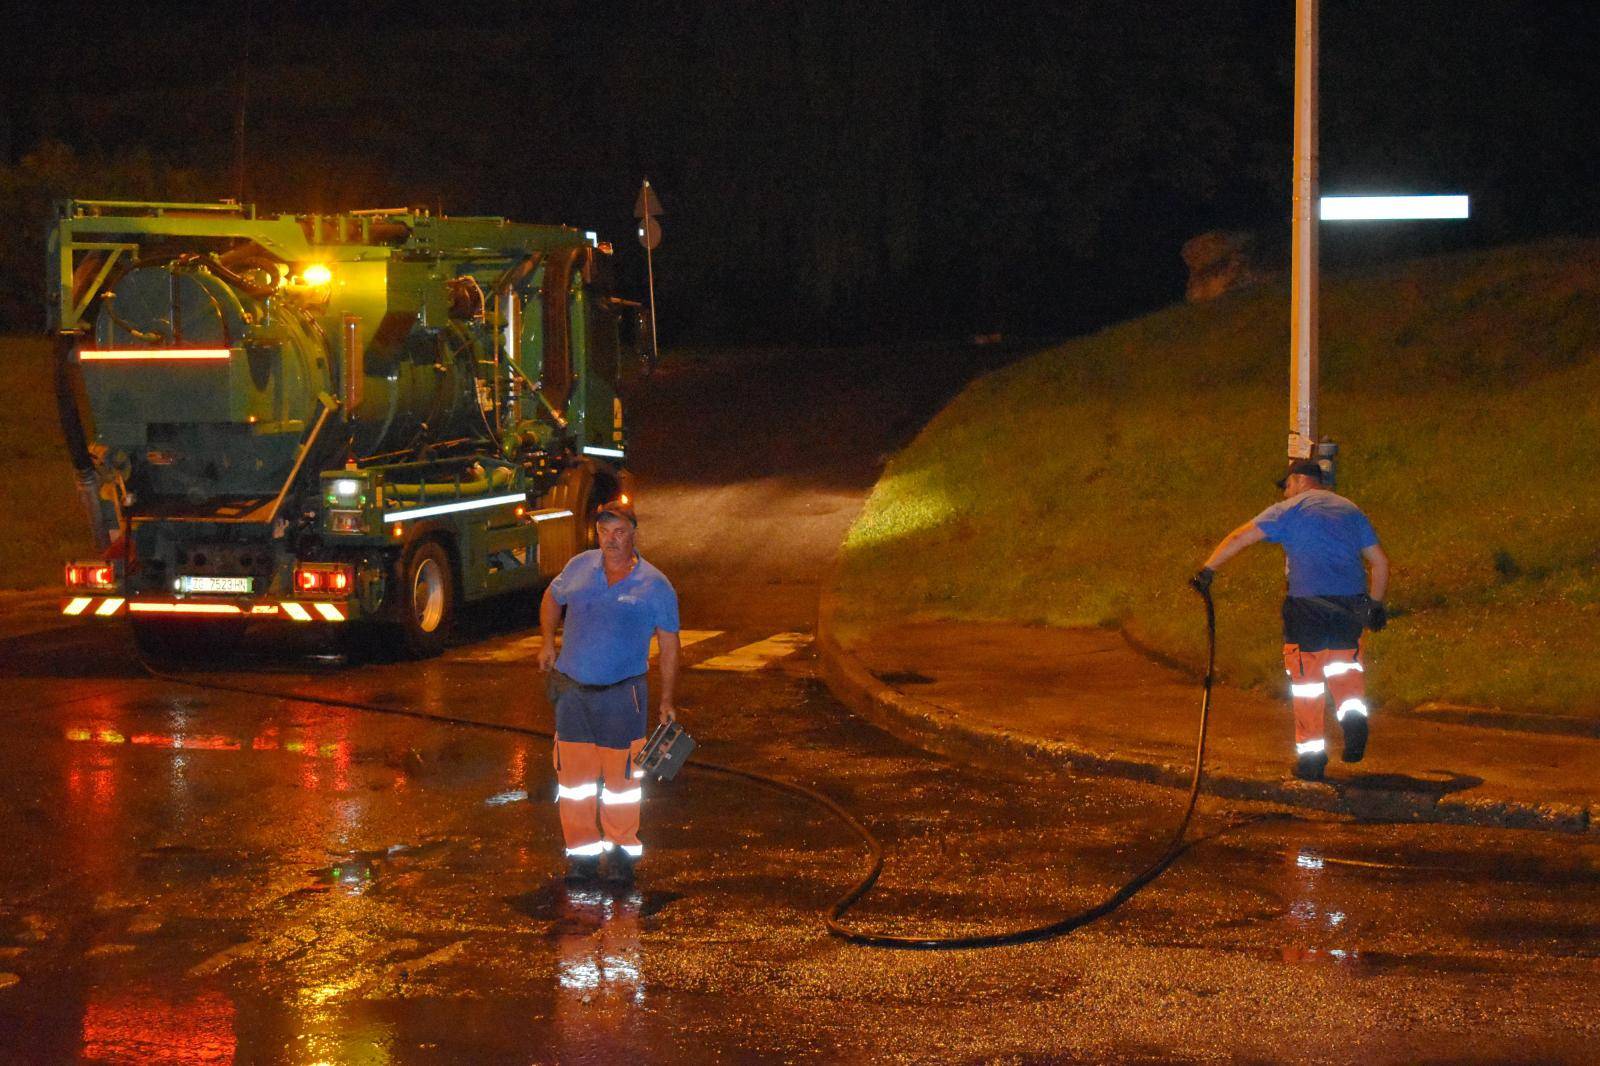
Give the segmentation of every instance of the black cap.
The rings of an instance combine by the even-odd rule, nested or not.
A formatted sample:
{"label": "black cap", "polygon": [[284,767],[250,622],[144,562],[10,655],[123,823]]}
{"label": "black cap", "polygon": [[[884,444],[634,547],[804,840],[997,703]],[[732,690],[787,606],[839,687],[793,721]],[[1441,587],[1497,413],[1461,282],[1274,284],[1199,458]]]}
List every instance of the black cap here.
{"label": "black cap", "polygon": [[1276,484],[1280,490],[1286,487],[1288,478],[1295,475],[1303,475],[1311,477],[1320,484],[1323,482],[1323,471],[1321,466],[1316,460],[1306,459],[1299,459],[1291,463],[1284,477],[1279,479]]}
{"label": "black cap", "polygon": [[595,515],[596,524],[608,517],[624,519],[636,528],[639,523],[630,500],[625,495],[607,502],[598,508]]}

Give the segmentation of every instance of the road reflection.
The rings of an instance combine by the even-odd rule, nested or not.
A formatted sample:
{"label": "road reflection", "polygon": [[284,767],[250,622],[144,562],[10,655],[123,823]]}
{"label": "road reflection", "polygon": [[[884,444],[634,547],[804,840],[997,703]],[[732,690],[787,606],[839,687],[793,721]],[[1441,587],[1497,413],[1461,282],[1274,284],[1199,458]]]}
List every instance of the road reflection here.
{"label": "road reflection", "polygon": [[219,992],[206,990],[184,998],[166,998],[150,988],[109,990],[102,988],[91,991],[83,1014],[81,1056],[86,1060],[122,1063],[147,1062],[179,1062],[191,1064],[232,1063],[236,1057],[235,1012],[232,1002]]}
{"label": "road reflection", "polygon": [[557,895],[558,920],[554,937],[558,949],[557,978],[562,991],[576,993],[587,1003],[597,991],[637,1004],[643,1004],[645,995],[639,940],[644,897],[635,889],[616,889],[608,885],[568,886]]}
{"label": "road reflection", "polygon": [[1345,911],[1327,907],[1323,899],[1325,859],[1321,853],[1311,848],[1302,848],[1293,854],[1295,897],[1289,906],[1289,918],[1308,943],[1285,944],[1281,950],[1282,961],[1292,963],[1331,963],[1339,965],[1355,965],[1361,963],[1361,952],[1352,948],[1308,942],[1314,940],[1327,940],[1345,924],[1347,917]]}
{"label": "road reflection", "polygon": [[555,909],[557,920],[553,933],[558,991],[555,1006],[555,1023],[565,1051],[576,1057],[604,1061],[609,1049],[621,1053],[628,1045],[628,1024],[646,1000],[646,982],[640,945],[641,918],[646,899],[632,887],[594,886],[568,886],[556,892]]}

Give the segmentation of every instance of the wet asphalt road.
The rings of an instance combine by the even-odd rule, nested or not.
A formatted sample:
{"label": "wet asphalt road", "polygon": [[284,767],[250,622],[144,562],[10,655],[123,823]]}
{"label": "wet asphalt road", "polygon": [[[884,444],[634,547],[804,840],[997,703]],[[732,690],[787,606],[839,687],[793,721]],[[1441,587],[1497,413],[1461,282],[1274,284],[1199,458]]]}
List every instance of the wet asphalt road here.
{"label": "wet asphalt road", "polygon": [[[875,952],[831,940],[818,914],[864,870],[864,851],[844,827],[797,799],[694,770],[649,792],[644,815],[647,856],[636,890],[564,888],[546,740],[174,685],[144,676],[119,629],[89,625],[40,629],[11,619],[0,635],[5,758],[0,768],[0,1059],[7,1061],[203,1062],[1050,1061],[1599,1061],[1600,849],[1567,836],[1362,823],[1206,800],[1197,819],[1197,842],[1161,879],[1107,919],[1058,942],[958,954]],[[898,932],[971,932],[1041,922],[1104,897],[1161,845],[1182,798],[1174,792],[1020,766],[960,766],[913,750],[854,720],[819,685],[808,646],[752,672],[687,669],[679,702],[707,757],[819,787],[872,825],[891,855],[881,885],[851,916],[859,926]],[[849,364],[829,355],[700,408],[709,369],[668,376],[641,405],[655,428],[641,433],[642,551],[680,581],[686,627],[709,634],[686,650],[691,667],[781,633],[807,633],[815,584],[877,461],[970,367],[904,366],[919,387],[858,389]],[[525,615],[475,611],[469,635],[439,661],[356,665],[285,643],[202,670],[200,676],[280,693],[303,691],[547,730],[550,716],[528,654]],[[756,443],[733,458],[676,463],[666,443],[741,431]],[[836,410],[863,411],[880,415],[854,440]],[[751,403],[782,414],[747,427]]]}

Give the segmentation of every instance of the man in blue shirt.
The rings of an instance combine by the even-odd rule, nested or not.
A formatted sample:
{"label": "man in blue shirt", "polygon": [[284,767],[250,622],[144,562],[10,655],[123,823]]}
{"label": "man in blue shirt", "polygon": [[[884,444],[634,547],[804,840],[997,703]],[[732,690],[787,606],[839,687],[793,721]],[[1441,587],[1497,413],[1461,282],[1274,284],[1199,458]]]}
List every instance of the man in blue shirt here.
{"label": "man in blue shirt", "polygon": [[[600,548],[575,555],[544,592],[540,612],[542,643],[538,666],[549,675],[548,691],[555,714],[557,794],[571,882],[597,878],[602,855],[607,857],[611,878],[628,883],[643,849],[638,836],[643,777],[633,766],[645,740],[648,721],[646,675],[652,637],[659,643],[662,693],[658,709],[663,723],[675,719],[674,697],[680,646],[677,596],[668,579],[635,552],[637,517],[624,498],[601,506],[595,519]],[[563,642],[558,656],[554,637],[565,607]]]}
{"label": "man in blue shirt", "polygon": [[1388,618],[1384,603],[1389,577],[1389,561],[1369,520],[1352,502],[1323,487],[1321,466],[1311,459],[1292,462],[1286,478],[1278,483],[1285,498],[1230,533],[1215,549],[1191,583],[1202,592],[1209,589],[1215,570],[1246,548],[1263,540],[1284,546],[1289,588],[1283,604],[1284,658],[1294,708],[1296,751],[1295,776],[1307,780],[1320,780],[1328,760],[1325,736],[1325,705],[1331,695],[1344,738],[1343,761],[1356,762],[1363,758],[1368,734],[1368,708],[1365,699],[1362,629],[1382,630]]}

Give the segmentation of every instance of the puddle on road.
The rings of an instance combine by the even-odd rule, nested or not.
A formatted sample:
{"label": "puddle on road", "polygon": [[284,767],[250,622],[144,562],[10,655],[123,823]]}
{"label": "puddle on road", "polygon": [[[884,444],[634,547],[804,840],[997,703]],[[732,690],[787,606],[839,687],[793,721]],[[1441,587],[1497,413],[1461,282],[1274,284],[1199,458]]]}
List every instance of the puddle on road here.
{"label": "puddle on road", "polygon": [[1536,945],[1544,952],[1554,955],[1593,958],[1600,957],[1600,934],[1595,925],[1581,921],[1551,920],[1528,917],[1504,917],[1472,923],[1474,934],[1482,938],[1504,943],[1514,943],[1530,947]]}
{"label": "puddle on road", "polygon": [[220,849],[196,847],[178,844],[151,847],[138,855],[137,873],[142,877],[159,876],[178,879],[196,879],[220,876],[237,868],[242,863],[238,856]]}
{"label": "puddle on road", "polygon": [[336,857],[330,865],[309,871],[311,883],[297,891],[304,892],[317,892],[337,889],[346,895],[362,895],[377,885],[389,865],[424,858],[441,850],[449,843],[449,839],[436,839],[413,844],[396,844],[384,849],[359,851]]}
{"label": "puddle on road", "polygon": [[351,857],[327,867],[311,871],[314,881],[313,888],[338,889],[349,895],[362,895],[378,880],[380,864],[374,860]]}
{"label": "puddle on road", "polygon": [[884,683],[892,686],[907,685],[924,685],[933,684],[936,679],[913,670],[873,672],[874,676]]}
{"label": "puddle on road", "polygon": [[1263,957],[1295,965],[1324,965],[1345,969],[1357,974],[1372,974],[1405,971],[1431,974],[1504,972],[1510,961],[1487,957],[1378,951],[1366,949],[1285,945],[1276,950],[1268,949],[1260,953]]}
{"label": "puddle on road", "polygon": [[502,899],[511,909],[531,919],[558,923],[558,933],[597,929],[616,919],[650,920],[670,903],[682,898],[682,894],[666,891],[643,891],[635,887],[603,883],[573,887],[558,881],[531,892]]}

